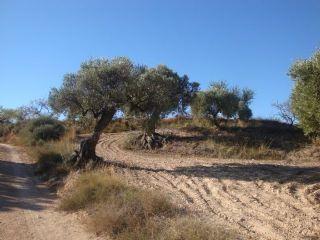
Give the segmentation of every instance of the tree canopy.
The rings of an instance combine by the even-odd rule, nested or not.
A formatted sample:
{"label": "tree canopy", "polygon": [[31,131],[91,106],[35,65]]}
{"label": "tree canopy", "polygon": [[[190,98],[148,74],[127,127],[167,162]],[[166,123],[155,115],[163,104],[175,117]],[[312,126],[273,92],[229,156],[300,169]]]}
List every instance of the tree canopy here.
{"label": "tree canopy", "polygon": [[96,119],[102,116],[106,111],[115,110],[121,107],[126,102],[126,87],[131,80],[133,80],[134,74],[134,64],[128,59],[123,57],[119,57],[111,60],[105,59],[96,59],[87,61],[81,64],[80,69],[77,73],[71,73],[64,75],[63,84],[61,88],[53,88],[50,93],[49,98],[49,104],[57,112],[75,115],[79,114],[84,115],[91,113]]}
{"label": "tree canopy", "polygon": [[75,116],[80,115],[84,116],[90,113],[96,120],[96,122],[92,136],[81,143],[80,151],[75,158],[76,164],[80,166],[86,164],[88,160],[97,160],[98,158],[95,153],[95,149],[103,129],[109,124],[117,110],[121,108],[127,101],[128,86],[132,86],[139,72],[137,67],[128,59],[124,57],[118,57],[111,60],[105,59],[95,59],[87,61],[81,64],[79,72],[66,74],[64,77],[62,86],[59,88],[53,88],[49,95],[49,103],[53,110],[57,112]]}
{"label": "tree canopy", "polygon": [[299,123],[307,135],[308,134],[320,134],[320,49],[309,59],[303,60],[298,61],[291,66],[289,73],[294,82],[294,86],[291,98],[293,111],[296,115],[299,121]]}
{"label": "tree canopy", "polygon": [[160,117],[177,110],[182,113],[184,112],[188,104],[197,90],[199,84],[189,82],[189,78],[185,75],[181,77],[175,72],[166,66],[164,65],[158,65],[157,67],[143,70],[141,75],[137,78],[135,84],[131,85],[127,107],[126,109],[127,113],[142,117],[145,119],[145,129],[148,134],[153,134],[155,131],[156,124]]}
{"label": "tree canopy", "polygon": [[249,119],[252,115],[251,109],[249,107],[254,95],[252,90],[248,89],[243,89],[241,92],[238,87],[229,87],[223,80],[218,82],[213,82],[210,86],[208,90],[204,91],[198,93],[196,97],[192,102],[191,107],[192,113],[195,117],[202,118],[206,118],[213,119],[217,124],[216,120],[219,115],[228,118],[233,118],[238,116],[241,119],[245,120]]}

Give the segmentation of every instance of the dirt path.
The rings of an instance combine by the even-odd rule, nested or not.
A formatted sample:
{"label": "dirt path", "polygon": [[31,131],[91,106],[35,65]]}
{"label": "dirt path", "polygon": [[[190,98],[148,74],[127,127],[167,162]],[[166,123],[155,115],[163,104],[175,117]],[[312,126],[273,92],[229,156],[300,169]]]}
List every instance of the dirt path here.
{"label": "dirt path", "polygon": [[27,157],[16,148],[5,144],[0,144],[0,240],[29,240],[33,239],[46,240],[77,239],[81,240],[96,239],[89,235],[83,228],[77,219],[77,215],[60,213],[55,210],[56,204],[56,198],[55,194],[50,193],[46,187],[37,182],[33,175],[32,165],[26,161]]}
{"label": "dirt path", "polygon": [[98,147],[98,153],[106,159],[120,161],[132,166],[137,166],[141,169],[134,168],[124,171],[127,176],[140,184],[150,187],[167,191],[180,203],[200,212],[208,217],[214,222],[233,227],[245,236],[245,239],[274,239],[278,240],[287,239],[320,239],[320,166],[316,164],[302,164],[296,165],[285,162],[271,161],[228,160],[177,156],[173,155],[148,154],[123,150],[119,146],[127,134],[109,134],[103,137]]}

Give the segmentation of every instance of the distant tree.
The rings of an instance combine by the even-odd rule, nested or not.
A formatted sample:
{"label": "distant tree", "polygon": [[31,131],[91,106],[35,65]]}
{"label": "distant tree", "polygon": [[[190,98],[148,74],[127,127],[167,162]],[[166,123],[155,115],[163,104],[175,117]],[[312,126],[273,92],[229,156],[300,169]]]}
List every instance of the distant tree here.
{"label": "distant tree", "polygon": [[158,67],[147,69],[146,67],[130,90],[130,96],[126,110],[127,113],[143,118],[143,123],[144,133],[141,140],[143,146],[147,148],[153,148],[162,145],[162,138],[155,130],[160,118],[178,109],[182,113],[184,112],[187,105],[191,100],[198,87],[197,83],[190,83],[188,78],[185,76],[181,77],[174,71],[163,65],[156,66]]}
{"label": "distant tree", "polygon": [[199,90],[199,88],[200,84],[197,82],[191,82],[189,81],[189,77],[186,75],[181,76],[183,77],[179,77],[179,83],[178,92],[179,94],[178,99],[178,104],[177,111],[178,115],[182,116],[186,116],[187,114],[187,109],[190,105],[193,99],[196,95]]}
{"label": "distant tree", "polygon": [[198,118],[206,118],[215,119],[218,113],[219,113],[217,109],[216,104],[212,103],[213,101],[207,91],[199,91],[194,99],[191,104],[191,110],[193,117]]}
{"label": "distant tree", "polygon": [[320,135],[320,49],[309,59],[303,60],[298,61],[291,66],[289,73],[294,82],[294,86],[291,97],[292,101],[292,109],[305,133],[310,134]]}
{"label": "distant tree", "polygon": [[49,96],[49,104],[56,112],[73,115],[86,115],[90,113],[96,121],[94,129],[91,137],[81,142],[79,151],[75,157],[76,165],[81,167],[87,164],[89,160],[97,161],[101,159],[96,156],[95,149],[101,134],[105,127],[110,123],[116,112],[119,109],[127,102],[127,87],[134,82],[139,71],[137,69],[129,59],[123,57],[119,57],[111,60],[103,59],[96,59],[87,61],[82,64],[78,72],[65,75],[62,86],[59,89],[55,88],[52,89]]}
{"label": "distant tree", "polygon": [[247,88],[243,89],[241,94],[239,95],[238,112],[238,116],[240,120],[249,120],[252,116],[252,111],[249,107],[254,97],[254,92],[250,89]]}
{"label": "distant tree", "polygon": [[19,121],[22,121],[30,119],[37,118],[41,116],[51,116],[51,118],[54,114],[48,103],[49,102],[45,99],[38,99],[31,101],[30,104],[23,106],[19,107],[17,110],[17,116]]}
{"label": "distant tree", "polygon": [[211,84],[208,90],[198,93],[191,105],[192,114],[196,117],[205,118],[211,119],[218,126],[217,117],[220,115],[226,118],[232,118],[238,115],[240,119],[249,119],[252,114],[251,110],[249,106],[253,97],[253,92],[248,89],[244,89],[241,94],[239,88],[235,87],[229,88],[225,82],[221,81],[219,82],[215,82]]}
{"label": "distant tree", "polygon": [[17,117],[18,115],[17,110],[13,109],[3,108],[1,105],[0,108],[0,124],[11,124],[16,122],[17,121]]}
{"label": "distant tree", "polygon": [[253,114],[252,115],[252,110],[246,105],[242,105],[242,103],[239,103],[239,105],[238,116],[240,120],[248,121],[252,116]]}
{"label": "distant tree", "polygon": [[0,107],[0,124],[5,124],[3,123],[7,122],[7,117],[5,113],[5,109],[1,106]]}
{"label": "distant tree", "polygon": [[210,85],[209,89],[205,91],[199,92],[195,98],[192,102],[191,107],[192,113],[195,117],[202,118],[207,118],[212,120],[218,126],[217,118],[220,115],[226,118],[232,118],[237,116],[243,120],[247,120],[252,117],[252,112],[249,106],[251,104],[254,94],[252,90],[248,89],[243,89],[241,93],[238,87],[234,87],[230,88],[224,81],[214,82]]}
{"label": "distant tree", "polygon": [[297,120],[297,116],[293,113],[292,108],[292,104],[290,100],[288,100],[286,101],[281,103],[277,102],[272,105],[278,110],[278,114],[277,115],[285,122],[291,125],[293,125]]}

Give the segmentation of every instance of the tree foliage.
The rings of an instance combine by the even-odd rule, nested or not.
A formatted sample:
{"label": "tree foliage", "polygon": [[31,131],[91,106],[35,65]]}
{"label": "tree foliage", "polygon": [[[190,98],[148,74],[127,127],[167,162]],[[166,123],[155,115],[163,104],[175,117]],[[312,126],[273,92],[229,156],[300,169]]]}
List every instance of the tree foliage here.
{"label": "tree foliage", "polygon": [[252,116],[252,111],[249,107],[254,97],[254,92],[250,89],[247,88],[243,89],[241,94],[239,95],[238,112],[238,116],[240,120],[249,120]]}
{"label": "tree foliage", "polygon": [[17,117],[18,115],[17,110],[13,109],[3,108],[5,107],[0,106],[0,124],[11,124],[17,121]]}
{"label": "tree foliage", "polygon": [[164,65],[160,65],[154,68],[144,68],[141,75],[136,80],[135,84],[131,85],[127,107],[126,109],[127,113],[144,118],[145,122],[144,127],[148,135],[154,134],[157,123],[161,117],[174,111],[177,109],[181,113],[185,112],[186,107],[191,100],[198,88],[198,83],[191,83],[187,76],[180,77],[178,74]]}
{"label": "tree foliage", "polygon": [[49,104],[54,110],[61,113],[77,115],[79,114],[84,115],[91,113],[98,120],[106,111],[115,110],[122,106],[126,100],[126,93],[125,89],[129,81],[132,79],[134,66],[130,60],[126,58],[120,57],[111,60],[103,59],[96,59],[87,61],[80,65],[80,70],[76,73],[71,73],[64,76],[63,84],[60,89],[54,88],[51,91],[49,97]]}
{"label": "tree foliage", "polygon": [[81,144],[80,150],[75,158],[76,164],[79,166],[86,164],[90,160],[98,160],[94,150],[104,128],[109,124],[117,110],[121,108],[127,101],[128,86],[131,86],[139,73],[139,68],[135,66],[129,59],[123,57],[119,57],[111,60],[105,59],[95,59],[84,62],[80,67],[79,72],[67,74],[64,77],[62,86],[58,89],[53,87],[49,95],[49,105],[57,112],[74,116],[91,114],[96,121],[92,136],[88,139],[84,140]]}
{"label": "tree foliage", "polygon": [[291,66],[289,73],[294,82],[294,87],[292,93],[292,105],[293,111],[297,116],[299,123],[307,135],[308,134],[313,134],[320,135],[320,49],[309,59],[303,60],[298,61]]}
{"label": "tree foliage", "polygon": [[253,98],[253,91],[249,89],[243,89],[241,93],[238,87],[234,87],[230,88],[225,82],[221,81],[219,82],[215,82],[211,84],[208,90],[198,93],[191,105],[192,114],[196,117],[201,118],[208,118],[216,121],[217,117],[220,115],[226,118],[233,118],[238,116],[241,119],[245,120],[249,119],[253,115],[249,106]]}
{"label": "tree foliage", "polygon": [[186,75],[181,76],[183,77],[179,77],[178,96],[178,102],[177,113],[182,116],[188,115],[187,114],[187,109],[190,105],[192,101],[196,95],[199,90],[199,88],[200,84],[197,82],[190,82],[189,77]]}

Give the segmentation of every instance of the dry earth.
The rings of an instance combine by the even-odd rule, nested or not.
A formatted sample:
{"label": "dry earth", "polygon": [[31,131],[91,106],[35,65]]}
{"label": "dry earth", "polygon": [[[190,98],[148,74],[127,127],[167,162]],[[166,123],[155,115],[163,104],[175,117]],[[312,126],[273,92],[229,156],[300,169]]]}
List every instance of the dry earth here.
{"label": "dry earth", "polygon": [[52,240],[73,239],[82,240],[95,239],[95,237],[87,233],[79,221],[78,215],[74,214],[64,214],[55,210],[57,201],[55,194],[50,192],[47,187],[39,183],[33,175],[32,163],[28,162],[28,157],[18,148],[3,144],[0,144],[0,240],[29,240],[33,239],[40,240]]}
{"label": "dry earth", "polygon": [[126,133],[110,134],[103,136],[98,146],[98,153],[107,160],[116,161],[127,164],[130,168],[124,168],[123,172],[128,178],[146,187],[167,191],[179,203],[210,218],[213,222],[236,229],[247,239],[274,239],[278,240],[287,239],[320,239],[320,169],[319,162],[312,162],[298,163],[278,161],[232,160],[178,156],[127,151],[122,149],[121,145],[126,137]]}

